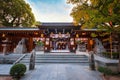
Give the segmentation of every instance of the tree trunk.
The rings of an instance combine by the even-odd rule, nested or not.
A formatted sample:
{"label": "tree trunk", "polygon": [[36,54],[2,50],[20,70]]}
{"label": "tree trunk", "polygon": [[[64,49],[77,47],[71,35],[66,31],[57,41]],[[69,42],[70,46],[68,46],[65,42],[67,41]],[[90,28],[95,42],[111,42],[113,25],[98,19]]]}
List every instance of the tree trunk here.
{"label": "tree trunk", "polygon": [[114,34],[116,35],[113,36],[116,41],[118,41],[118,49],[119,57],[118,68],[119,74],[120,72],[120,33],[116,33],[114,30]]}
{"label": "tree trunk", "polygon": [[[119,61],[118,66],[119,72],[120,74],[120,38],[118,38],[118,49],[119,57]],[[119,37],[120,37],[120,36],[119,35]]]}
{"label": "tree trunk", "polygon": [[112,51],[113,46],[112,45],[112,33],[110,33],[110,49],[111,57],[110,55],[111,59],[113,58]]}

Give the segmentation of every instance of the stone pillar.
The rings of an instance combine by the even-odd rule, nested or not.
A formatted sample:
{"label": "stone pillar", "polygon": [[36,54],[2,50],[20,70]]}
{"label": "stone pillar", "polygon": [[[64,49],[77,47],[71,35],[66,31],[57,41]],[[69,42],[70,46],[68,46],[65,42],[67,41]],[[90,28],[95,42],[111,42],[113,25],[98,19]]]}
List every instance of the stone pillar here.
{"label": "stone pillar", "polygon": [[94,55],[93,51],[90,51],[89,55],[90,53],[90,57],[89,61],[90,63],[89,62],[90,66],[89,64],[91,70],[95,70],[95,64]]}
{"label": "stone pillar", "polygon": [[30,59],[29,70],[33,70],[35,67],[35,51],[32,51]]}
{"label": "stone pillar", "polygon": [[6,55],[7,53],[7,44],[2,45],[3,47],[3,55]]}

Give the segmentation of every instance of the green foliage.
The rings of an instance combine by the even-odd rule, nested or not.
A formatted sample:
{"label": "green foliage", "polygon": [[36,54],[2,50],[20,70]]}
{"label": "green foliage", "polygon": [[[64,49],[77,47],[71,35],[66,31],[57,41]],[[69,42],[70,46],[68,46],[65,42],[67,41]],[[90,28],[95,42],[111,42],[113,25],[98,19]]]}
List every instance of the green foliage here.
{"label": "green foliage", "polygon": [[103,37],[107,35],[110,35],[110,33],[106,32],[102,33],[99,33],[99,36]]}
{"label": "green foliage", "polygon": [[[111,33],[117,35],[116,40],[118,40],[120,43],[120,0],[90,0],[90,2],[87,1],[89,0],[67,0],[68,2],[73,4],[75,5],[72,10],[71,12],[71,16],[72,16],[75,23],[80,24],[81,24],[82,29],[87,28],[94,28],[108,31],[108,33]],[[115,40],[115,35],[114,38]]]}
{"label": "green foliage", "polygon": [[[82,24],[82,28],[98,28],[105,29],[111,32],[114,32],[119,33],[120,31],[120,0],[91,0],[89,1],[91,2],[87,2],[90,0],[66,0],[69,2],[67,3],[71,3],[75,5],[72,10],[71,15],[76,23],[81,24]],[[107,22],[110,25],[106,25]],[[114,27],[117,25],[118,25],[118,27]]]}
{"label": "green foliage", "polygon": [[40,46],[44,46],[44,43],[41,41],[37,41],[36,44]]}
{"label": "green foliage", "polygon": [[112,75],[113,74],[112,70],[111,70],[106,67],[98,67],[98,71],[107,75]]}
{"label": "green foliage", "polygon": [[97,37],[98,35],[94,33],[91,33],[91,37]]}
{"label": "green foliage", "polygon": [[33,25],[35,23],[35,19],[31,9],[29,5],[30,4],[28,4],[23,0],[0,0],[0,22],[1,22],[3,26],[10,27],[17,27],[22,26],[26,27],[29,26],[29,27]]}
{"label": "green foliage", "polygon": [[41,22],[40,21],[36,21],[35,24],[35,26],[40,25],[41,25]]}
{"label": "green foliage", "polygon": [[80,44],[83,43],[79,40],[80,41],[76,41],[76,44]]}
{"label": "green foliage", "polygon": [[87,0],[67,0],[67,3],[78,4],[79,4],[89,1]]}
{"label": "green foliage", "polygon": [[12,66],[10,70],[10,75],[14,77],[12,78],[21,78],[19,77],[23,76],[26,71],[26,66],[23,64],[16,64]]}
{"label": "green foliage", "polygon": [[[109,52],[103,52],[102,54],[104,57],[111,58],[111,53]],[[117,52],[112,52],[113,59],[118,59],[119,57],[119,53]]]}
{"label": "green foliage", "polygon": [[[110,33],[116,35],[111,37],[118,41],[118,43],[120,43],[120,0],[67,0],[69,4],[70,3],[74,5],[74,6],[71,12],[71,16],[72,16],[75,23],[77,24],[81,24],[81,26],[83,29],[86,28],[94,28],[108,31],[108,33]],[[119,45],[119,53],[120,51],[120,44],[117,45]],[[119,67],[120,70],[120,65]],[[111,43],[110,45],[112,45]],[[119,63],[120,64],[120,60]],[[88,2],[89,1],[91,2]]]}

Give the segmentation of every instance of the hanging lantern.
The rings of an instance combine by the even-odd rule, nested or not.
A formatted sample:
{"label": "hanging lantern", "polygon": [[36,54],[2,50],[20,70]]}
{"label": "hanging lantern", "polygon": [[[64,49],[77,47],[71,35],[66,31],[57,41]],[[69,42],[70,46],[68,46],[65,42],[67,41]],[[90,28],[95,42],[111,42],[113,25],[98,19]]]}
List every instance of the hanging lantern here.
{"label": "hanging lantern", "polygon": [[76,38],[80,37],[78,36],[80,35],[76,34]]}
{"label": "hanging lantern", "polygon": [[38,32],[34,32],[35,35],[38,35]]}
{"label": "hanging lantern", "polygon": [[85,31],[84,33],[83,31],[82,35],[86,35]]}
{"label": "hanging lantern", "polygon": [[91,40],[89,41],[90,45],[93,45],[93,40]]}
{"label": "hanging lantern", "polygon": [[41,34],[41,37],[44,37],[44,34]]}
{"label": "hanging lantern", "polygon": [[2,37],[5,37],[5,34],[3,32]]}

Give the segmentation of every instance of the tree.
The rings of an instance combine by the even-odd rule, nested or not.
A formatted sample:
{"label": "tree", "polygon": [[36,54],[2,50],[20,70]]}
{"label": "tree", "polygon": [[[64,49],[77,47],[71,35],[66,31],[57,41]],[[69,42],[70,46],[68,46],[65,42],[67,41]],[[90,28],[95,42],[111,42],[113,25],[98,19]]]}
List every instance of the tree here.
{"label": "tree", "polygon": [[[67,2],[75,5],[72,10],[71,15],[76,23],[79,24],[81,24],[82,28],[93,28],[106,29],[110,34],[115,35],[114,38],[116,38],[118,42],[119,46],[119,55],[120,53],[120,0],[67,0]],[[119,71],[120,69],[120,55],[119,57]]]}
{"label": "tree", "polygon": [[41,22],[40,21],[36,21],[34,25],[37,26],[41,25]]}
{"label": "tree", "polygon": [[30,4],[28,4],[23,0],[0,0],[0,22],[3,26],[10,27],[17,27],[21,26],[28,27],[29,25],[29,27],[33,25],[35,23],[35,19],[31,9],[29,5]]}

